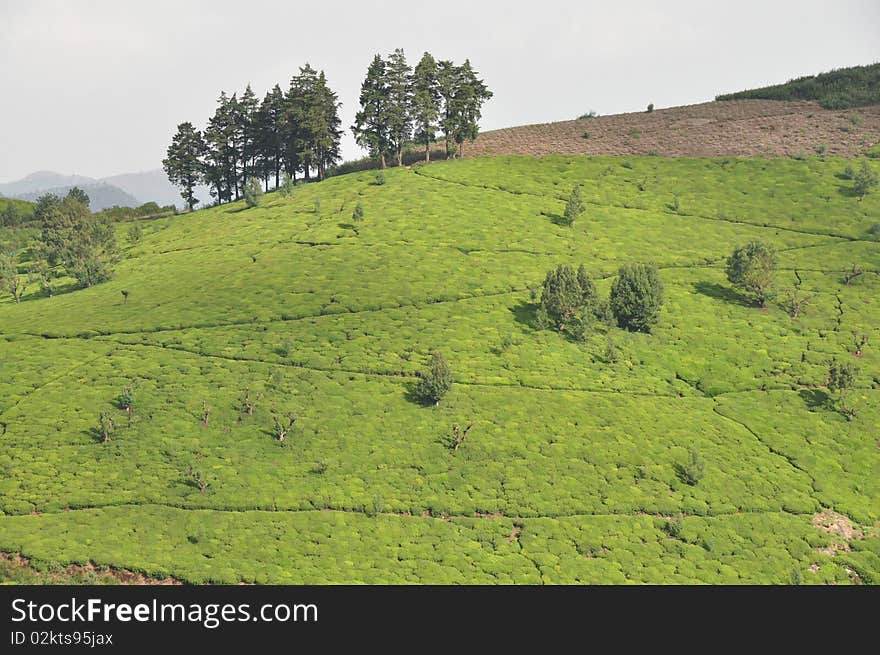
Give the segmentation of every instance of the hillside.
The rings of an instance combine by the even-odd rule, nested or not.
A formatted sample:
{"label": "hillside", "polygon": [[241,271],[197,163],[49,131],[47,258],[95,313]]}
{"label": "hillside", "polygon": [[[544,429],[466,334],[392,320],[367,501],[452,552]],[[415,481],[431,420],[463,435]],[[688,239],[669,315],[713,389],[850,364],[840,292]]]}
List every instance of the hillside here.
{"label": "hillside", "polygon": [[[98,211],[116,206],[125,207],[136,207],[140,205],[138,199],[115,186],[100,183],[79,186],[89,197],[91,210]],[[68,186],[43,189],[38,191],[16,194],[17,198],[33,202],[43,195],[49,193],[64,197],[74,187]]]}
{"label": "hillside", "polygon": [[717,96],[716,100],[762,99],[775,100],[814,100],[826,109],[841,109],[880,104],[880,62],[870,65],[845,68],[816,75],[801,77],[781,84]]}
{"label": "hillside", "polygon": [[603,155],[655,155],[665,157],[804,157],[821,153],[843,157],[858,157],[880,141],[880,105],[844,110],[826,110],[815,102],[799,101],[755,100],[751,99],[708,103],[642,112],[511,128],[481,133],[473,145],[465,145],[465,156],[576,154]]}
{"label": "hillside", "polygon": [[[32,200],[47,192],[65,195],[72,186],[78,186],[86,191],[90,196],[92,209],[98,211],[115,206],[136,207],[150,201],[155,202],[161,206],[172,205],[180,206],[182,202],[178,191],[168,180],[164,172],[160,169],[142,172],[117,175],[102,179],[73,175],[65,175],[49,171],[45,171],[34,173],[14,182],[0,183],[0,195]],[[211,199],[206,187],[200,185],[197,189],[197,195],[204,203],[209,203]]]}
{"label": "hillside", "polygon": [[[37,569],[93,564],[193,582],[368,583],[876,582],[880,574],[880,494],[875,427],[880,423],[880,192],[858,200],[839,176],[845,160],[558,157],[468,159],[387,171],[384,185],[367,171],[296,188],[289,199],[271,193],[257,209],[239,203],[144,223],[145,237],[128,251],[110,282],[44,299],[34,287],[19,305],[0,299],[0,511],[0,550],[26,556]],[[651,335],[605,326],[582,344],[536,326],[536,302],[530,292],[558,263],[584,264],[605,295],[621,263],[651,261],[659,267],[667,302]],[[723,261],[735,246],[761,238],[779,249],[778,298],[763,312],[727,283]],[[436,408],[420,405],[411,395],[418,374],[434,349],[442,351],[456,376],[451,391]],[[854,421],[834,409],[824,382],[834,358],[859,363]],[[557,224],[569,191],[580,183],[588,210],[571,228]],[[680,469],[694,448],[707,463],[704,479],[687,484]],[[796,320],[784,309],[785,290],[796,285],[812,299]],[[273,439],[273,416],[298,418],[286,442]],[[101,412],[114,416],[113,437],[104,444],[97,422]],[[473,426],[458,451],[449,447],[454,425]],[[120,390],[133,386],[134,412],[119,410]],[[849,285],[841,277],[854,264],[867,271]],[[858,334],[870,337],[860,357],[853,354]],[[364,207],[364,222],[350,222],[357,202]]]}

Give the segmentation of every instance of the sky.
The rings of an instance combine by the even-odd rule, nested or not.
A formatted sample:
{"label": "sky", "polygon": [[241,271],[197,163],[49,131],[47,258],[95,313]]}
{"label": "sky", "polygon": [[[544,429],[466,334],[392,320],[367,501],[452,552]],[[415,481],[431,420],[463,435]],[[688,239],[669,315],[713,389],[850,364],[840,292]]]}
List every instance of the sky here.
{"label": "sky", "polygon": [[[352,125],[363,75],[373,55],[402,47],[413,65],[426,50],[439,59],[470,60],[496,96],[484,107],[482,130],[571,119],[590,110],[608,114],[705,102],[718,94],[770,84],[835,68],[880,62],[880,4],[875,0],[742,0],[720,3],[701,0],[529,1],[387,1],[333,2],[203,1],[0,0],[0,183],[15,180],[40,169],[100,178],[158,168],[178,123],[189,121],[203,128],[221,91],[241,91],[249,82],[260,97],[277,82],[285,89],[292,74],[305,62],[325,71],[332,88],[339,94],[344,127]],[[364,155],[346,129],[342,152],[346,160]]]}

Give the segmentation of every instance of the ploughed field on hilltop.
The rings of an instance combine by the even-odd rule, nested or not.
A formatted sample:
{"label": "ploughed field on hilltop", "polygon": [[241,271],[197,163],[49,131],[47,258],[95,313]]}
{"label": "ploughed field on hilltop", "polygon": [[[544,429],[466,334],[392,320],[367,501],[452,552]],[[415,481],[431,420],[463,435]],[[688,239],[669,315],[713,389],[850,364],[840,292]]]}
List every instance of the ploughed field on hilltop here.
{"label": "ploughed field on hilltop", "polygon": [[835,110],[823,109],[818,102],[745,99],[721,101],[672,108],[510,128],[481,133],[473,145],[465,145],[464,156],[576,154],[603,155],[654,155],[669,157],[797,157],[823,154],[845,157],[860,156],[880,140],[880,105]]}
{"label": "ploughed field on hilltop", "polygon": [[[255,209],[239,203],[148,222],[108,283],[45,298],[35,289],[20,302],[0,301],[0,550],[28,558],[32,567],[115,567],[135,574],[193,582],[372,583],[876,582],[880,574],[878,430],[880,423],[880,193],[854,198],[839,159],[679,159],[552,156],[469,159],[387,171],[382,185],[367,171],[296,188],[288,199],[272,193]],[[582,344],[535,325],[536,301],[531,292],[558,263],[584,264],[605,295],[621,263],[654,262],[665,286],[666,303],[651,335],[607,327]],[[799,285],[813,299],[796,320],[775,301],[763,312],[726,282],[723,259],[737,246],[758,238],[779,249],[778,291]],[[456,384],[437,407],[418,405],[411,391],[432,350],[440,350],[452,366]],[[858,363],[853,421],[835,410],[824,385],[834,358]],[[559,224],[566,198],[578,183],[588,209],[570,228]],[[687,485],[679,471],[695,448],[707,464],[703,480]],[[273,415],[298,417],[283,444],[272,438]],[[103,444],[97,421],[102,411],[115,417],[111,440]],[[449,446],[454,425],[474,425],[456,452]],[[133,387],[133,412],[117,408],[123,386]],[[845,285],[842,272],[855,264],[866,273]],[[860,357],[853,354],[855,334],[870,338]],[[364,221],[350,220],[357,202],[364,208]]]}

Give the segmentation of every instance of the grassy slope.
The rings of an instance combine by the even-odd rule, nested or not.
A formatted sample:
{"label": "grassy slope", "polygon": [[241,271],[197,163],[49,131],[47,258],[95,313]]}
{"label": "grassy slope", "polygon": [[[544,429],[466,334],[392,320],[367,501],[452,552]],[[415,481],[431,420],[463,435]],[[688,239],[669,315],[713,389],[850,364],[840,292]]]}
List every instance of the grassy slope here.
{"label": "grassy slope", "polygon": [[[145,240],[129,250],[113,281],[92,289],[0,305],[0,420],[7,425],[0,447],[0,550],[23,552],[37,565],[93,562],[197,582],[787,582],[796,568],[807,582],[846,581],[853,569],[870,582],[880,575],[877,538],[865,538],[833,557],[816,551],[839,538],[813,528],[812,515],[824,506],[848,515],[870,533],[880,518],[876,434],[880,416],[879,245],[868,232],[880,213],[877,193],[858,203],[838,177],[844,161],[686,160],[551,157],[469,160],[387,172],[387,185],[376,186],[367,172],[297,189],[289,200],[271,194],[260,209],[233,205],[147,223]],[[535,308],[529,292],[557,262],[584,263],[606,293],[618,264],[635,259],[660,265],[668,300],[654,335],[608,331],[582,346],[532,327]],[[722,260],[733,246],[754,238],[769,240],[781,250],[780,287],[791,285],[797,271],[814,299],[802,318],[793,321],[778,306],[759,312],[727,285]],[[853,330],[871,335],[860,365],[857,418],[850,423],[822,404],[821,385],[830,359],[851,357]],[[418,407],[407,396],[415,375],[435,347],[449,358],[458,382],[439,408]],[[137,407],[130,423],[120,411],[112,443],[97,443],[96,418],[129,382],[136,386]],[[574,183],[582,183],[589,210],[571,229],[554,223]],[[694,446],[708,463],[707,477],[695,488],[680,482],[674,470]],[[298,413],[297,431],[283,448],[269,434],[272,411]],[[442,443],[454,422],[475,424],[455,458]],[[855,263],[870,271],[851,287],[842,285],[840,270]],[[211,483],[204,494],[187,482],[190,465]],[[246,386],[257,401],[253,417],[238,411]],[[349,218],[356,202],[363,203],[367,220],[355,230]],[[668,535],[665,516],[684,514],[677,536]],[[623,352],[615,364],[604,358],[608,340]],[[208,426],[199,425],[204,401],[212,409]]]}

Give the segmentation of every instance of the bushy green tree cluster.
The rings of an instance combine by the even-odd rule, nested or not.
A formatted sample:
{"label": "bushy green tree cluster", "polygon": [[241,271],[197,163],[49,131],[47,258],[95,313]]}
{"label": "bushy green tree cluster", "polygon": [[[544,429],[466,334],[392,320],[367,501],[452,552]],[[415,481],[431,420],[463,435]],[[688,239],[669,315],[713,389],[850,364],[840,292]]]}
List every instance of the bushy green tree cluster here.
{"label": "bushy green tree cluster", "polygon": [[594,283],[587,273],[583,265],[576,271],[569,265],[559,265],[556,269],[548,272],[543,283],[539,311],[539,323],[546,323],[563,332],[567,332],[575,336],[584,336],[585,331],[596,319],[599,302]]}
{"label": "bushy green tree cluster", "polygon": [[657,268],[648,264],[634,263],[625,265],[620,269],[617,277],[612,284],[609,302],[611,310],[619,326],[630,330],[647,332],[657,323],[664,299],[663,294],[663,287]]}
{"label": "bushy green tree cluster", "polygon": [[43,268],[63,266],[67,274],[74,278],[83,286],[88,287],[109,279],[112,273],[112,266],[118,258],[118,249],[112,222],[107,218],[90,212],[87,203],[88,199],[83,192],[72,189],[63,200],[54,195],[48,194],[38,199],[34,214],[41,222],[41,232],[34,250],[36,263],[45,262]]}
{"label": "bushy green tree cluster", "polygon": [[475,139],[478,133],[482,106],[493,95],[467,60],[460,67],[449,61],[436,61],[432,55],[426,52],[414,69],[407,65],[403,49],[397,49],[384,60],[379,54],[375,55],[368,68],[360,93],[360,109],[351,128],[357,142],[363,148],[385,168],[388,156],[394,156],[399,167],[403,164],[403,148],[409,143],[416,143],[425,148],[425,160],[430,161],[430,145],[436,141],[438,131],[443,133],[447,156],[451,156],[454,143],[460,154],[466,141]]}
{"label": "bushy green tree cluster", "polygon": [[240,96],[221,92],[217,107],[203,133],[188,122],[180,123],[162,164],[170,181],[181,189],[181,194],[190,209],[199,201],[194,196],[194,187],[203,182],[209,186],[212,197],[219,203],[240,199],[244,195],[250,180],[262,180],[265,190],[269,190],[269,180],[274,177],[274,188],[280,187],[282,171],[295,180],[299,172],[308,180],[314,174],[322,180],[328,168],[338,161],[341,136],[338,95],[329,88],[325,74],[306,64],[292,77],[286,93],[276,84],[260,102],[249,84]]}
{"label": "bushy green tree cluster", "polygon": [[648,331],[657,322],[663,301],[663,288],[656,268],[645,264],[629,264],[622,267],[613,283],[608,301],[600,300],[594,283],[582,264],[577,271],[566,264],[548,272],[543,283],[537,318],[538,327],[553,327],[579,340],[586,340],[592,332],[596,323],[614,321],[622,328],[639,331]]}
{"label": "bushy green tree cluster", "polygon": [[729,281],[754,295],[761,307],[765,307],[767,302],[771,295],[778,263],[776,252],[772,246],[759,241],[753,241],[745,245],[737,248],[727,260],[726,273]]}

